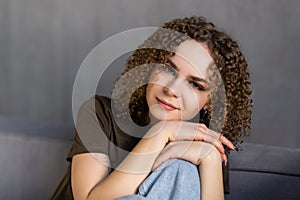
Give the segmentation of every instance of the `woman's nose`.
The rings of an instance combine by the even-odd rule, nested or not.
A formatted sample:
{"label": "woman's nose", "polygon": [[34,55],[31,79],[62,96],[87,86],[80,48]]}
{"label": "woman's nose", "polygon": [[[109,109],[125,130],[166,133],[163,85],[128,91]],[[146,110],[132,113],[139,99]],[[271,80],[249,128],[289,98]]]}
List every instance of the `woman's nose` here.
{"label": "woman's nose", "polygon": [[176,98],[181,97],[182,93],[183,80],[182,82],[181,78],[178,77],[172,80],[167,84],[163,87],[163,90],[166,95],[176,97]]}

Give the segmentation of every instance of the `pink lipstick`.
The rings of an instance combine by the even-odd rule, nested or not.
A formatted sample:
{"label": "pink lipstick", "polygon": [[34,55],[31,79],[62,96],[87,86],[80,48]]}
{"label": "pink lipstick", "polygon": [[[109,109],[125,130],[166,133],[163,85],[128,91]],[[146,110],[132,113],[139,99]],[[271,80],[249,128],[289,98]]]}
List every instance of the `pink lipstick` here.
{"label": "pink lipstick", "polygon": [[156,98],[160,106],[161,105],[165,110],[169,111],[176,110],[179,109],[173,105],[172,104],[158,98]]}

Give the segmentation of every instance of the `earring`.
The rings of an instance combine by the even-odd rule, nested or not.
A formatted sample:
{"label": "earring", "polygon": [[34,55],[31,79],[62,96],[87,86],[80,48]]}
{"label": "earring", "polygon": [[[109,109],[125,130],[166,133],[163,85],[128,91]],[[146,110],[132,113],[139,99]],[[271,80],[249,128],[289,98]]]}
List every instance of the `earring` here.
{"label": "earring", "polygon": [[208,112],[208,110],[206,109],[201,109],[200,112],[200,118],[199,123],[203,123],[204,124],[208,127],[209,127]]}
{"label": "earring", "polygon": [[203,109],[202,118],[206,118],[208,114],[208,110],[207,109]]}

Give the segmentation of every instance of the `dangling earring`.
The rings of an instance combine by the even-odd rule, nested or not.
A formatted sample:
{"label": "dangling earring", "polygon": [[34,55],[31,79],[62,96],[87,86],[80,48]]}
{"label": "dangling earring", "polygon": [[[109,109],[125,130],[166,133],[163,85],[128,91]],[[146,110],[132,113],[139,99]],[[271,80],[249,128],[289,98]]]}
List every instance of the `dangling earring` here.
{"label": "dangling earring", "polygon": [[201,109],[200,112],[200,118],[199,123],[203,123],[204,124],[208,127],[209,126],[208,115],[208,110],[206,109]]}
{"label": "dangling earring", "polygon": [[208,110],[207,109],[203,109],[203,118],[206,118],[208,114]]}

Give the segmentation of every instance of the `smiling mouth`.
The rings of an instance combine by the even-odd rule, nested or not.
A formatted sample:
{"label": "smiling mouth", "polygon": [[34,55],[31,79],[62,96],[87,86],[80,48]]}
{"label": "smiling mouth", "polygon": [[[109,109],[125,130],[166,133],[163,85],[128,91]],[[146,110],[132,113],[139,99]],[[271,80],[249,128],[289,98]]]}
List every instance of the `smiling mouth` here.
{"label": "smiling mouth", "polygon": [[157,100],[160,106],[162,106],[165,110],[170,111],[174,110],[178,110],[180,109],[171,104],[167,102],[156,97]]}

